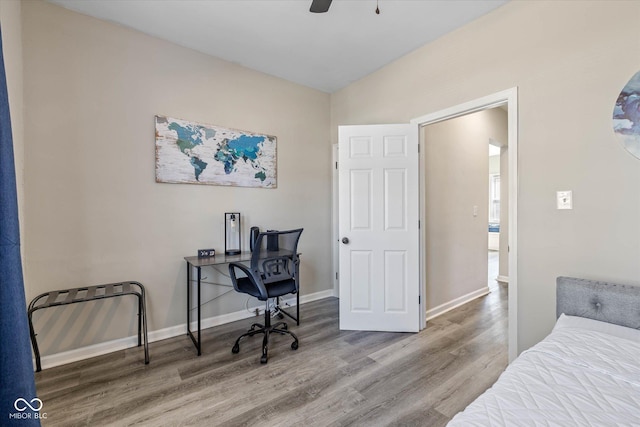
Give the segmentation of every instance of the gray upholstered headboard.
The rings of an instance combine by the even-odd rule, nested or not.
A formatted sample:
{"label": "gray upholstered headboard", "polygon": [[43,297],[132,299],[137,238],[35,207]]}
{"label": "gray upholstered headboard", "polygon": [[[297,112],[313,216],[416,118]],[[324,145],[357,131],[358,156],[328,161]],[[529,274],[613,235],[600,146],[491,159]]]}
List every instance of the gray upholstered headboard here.
{"label": "gray upholstered headboard", "polygon": [[620,325],[633,328],[640,329],[640,287],[567,277],[557,277],[556,298],[556,313],[558,318],[562,312],[568,315],[583,317]]}

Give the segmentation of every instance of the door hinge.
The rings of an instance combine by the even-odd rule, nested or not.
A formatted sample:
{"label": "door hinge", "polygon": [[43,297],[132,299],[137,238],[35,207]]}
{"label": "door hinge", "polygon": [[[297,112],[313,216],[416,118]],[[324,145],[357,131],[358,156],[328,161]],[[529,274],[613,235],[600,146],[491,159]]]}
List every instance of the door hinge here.
{"label": "door hinge", "polygon": [[338,280],[338,272],[336,272],[335,275],[335,279]]}
{"label": "door hinge", "polygon": [[418,300],[419,298],[419,305],[421,302],[421,297],[420,294]]}
{"label": "door hinge", "polygon": [[338,163],[336,160],[335,165],[335,169],[338,170]]}
{"label": "door hinge", "polygon": [[421,224],[419,219],[418,221],[418,229],[422,228],[421,227]]}

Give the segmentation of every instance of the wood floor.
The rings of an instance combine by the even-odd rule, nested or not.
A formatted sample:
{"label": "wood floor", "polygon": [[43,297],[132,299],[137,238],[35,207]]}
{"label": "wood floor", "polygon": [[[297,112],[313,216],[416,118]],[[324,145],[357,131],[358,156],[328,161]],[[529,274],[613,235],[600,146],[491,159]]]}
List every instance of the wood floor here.
{"label": "wood floor", "polygon": [[230,353],[233,342],[256,318],[203,330],[203,355],[197,358],[194,346],[186,335],[150,344],[151,363],[144,366],[142,348],[134,348],[63,366],[48,369],[36,374],[37,390],[47,416],[42,422],[42,426],[117,426],[134,425],[157,426],[195,425],[204,426],[412,426],[442,426],[495,381],[507,364],[507,286],[493,287],[492,293],[430,321],[426,329],[418,334],[342,331],[338,327],[338,299],[332,298],[301,305],[301,326],[289,321],[290,327],[300,338],[300,348],[296,351],[290,350],[290,337],[272,335],[269,363],[264,365],[259,364],[261,337],[257,336],[243,341],[239,355]]}

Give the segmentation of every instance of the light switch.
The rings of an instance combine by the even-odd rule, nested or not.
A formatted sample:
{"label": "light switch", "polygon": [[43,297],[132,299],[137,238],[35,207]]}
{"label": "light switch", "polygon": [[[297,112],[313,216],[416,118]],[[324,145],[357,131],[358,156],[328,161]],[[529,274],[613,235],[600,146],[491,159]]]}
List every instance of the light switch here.
{"label": "light switch", "polygon": [[557,209],[572,209],[572,191],[557,191]]}

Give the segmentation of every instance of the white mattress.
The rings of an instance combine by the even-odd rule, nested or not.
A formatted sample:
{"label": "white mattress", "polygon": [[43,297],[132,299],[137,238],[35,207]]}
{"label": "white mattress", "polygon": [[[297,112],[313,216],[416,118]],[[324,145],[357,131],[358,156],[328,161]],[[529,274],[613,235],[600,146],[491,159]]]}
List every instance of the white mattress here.
{"label": "white mattress", "polygon": [[524,352],[509,366],[492,387],[451,420],[448,426],[563,426],[640,426],[640,342],[633,338],[639,332],[625,327],[618,333],[610,331],[620,326],[590,327],[586,323],[570,322],[562,317],[550,335],[532,348]]}

